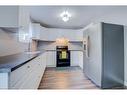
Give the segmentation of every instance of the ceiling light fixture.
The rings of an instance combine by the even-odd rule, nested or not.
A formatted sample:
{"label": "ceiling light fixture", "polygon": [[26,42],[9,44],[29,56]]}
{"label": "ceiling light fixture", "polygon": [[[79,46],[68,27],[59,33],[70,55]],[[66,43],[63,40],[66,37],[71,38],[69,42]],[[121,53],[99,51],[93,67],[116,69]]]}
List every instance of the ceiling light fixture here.
{"label": "ceiling light fixture", "polygon": [[70,19],[71,15],[68,11],[63,11],[60,15],[60,16],[64,22],[66,22]]}

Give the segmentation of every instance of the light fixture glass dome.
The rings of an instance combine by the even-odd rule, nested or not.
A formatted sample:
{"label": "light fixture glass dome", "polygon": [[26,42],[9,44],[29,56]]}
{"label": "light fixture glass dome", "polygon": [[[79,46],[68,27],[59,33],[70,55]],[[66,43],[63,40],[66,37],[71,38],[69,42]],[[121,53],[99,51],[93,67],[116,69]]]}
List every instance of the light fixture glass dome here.
{"label": "light fixture glass dome", "polygon": [[60,15],[60,16],[64,22],[66,22],[70,19],[71,15],[68,11],[63,11]]}

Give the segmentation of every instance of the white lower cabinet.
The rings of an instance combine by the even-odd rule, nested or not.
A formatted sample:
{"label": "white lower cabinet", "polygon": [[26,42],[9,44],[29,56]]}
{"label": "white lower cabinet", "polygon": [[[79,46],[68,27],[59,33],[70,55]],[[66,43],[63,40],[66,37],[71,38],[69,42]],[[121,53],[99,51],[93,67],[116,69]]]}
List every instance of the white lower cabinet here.
{"label": "white lower cabinet", "polygon": [[[80,66],[83,70],[83,51],[76,50],[72,50],[70,51],[71,55],[70,62],[71,66]],[[49,67],[56,67],[56,51],[47,51],[46,54],[46,66]]]}
{"label": "white lower cabinet", "polygon": [[46,67],[46,53],[43,53],[43,54],[37,57],[24,65],[15,70],[10,73],[9,85],[9,89],[37,89],[39,85],[44,72]]}
{"label": "white lower cabinet", "polygon": [[47,67],[56,67],[56,51],[47,51],[46,54],[46,63]]}
{"label": "white lower cabinet", "polygon": [[71,51],[71,60],[70,60],[71,62],[71,66],[80,66],[83,70],[83,51]]}
{"label": "white lower cabinet", "polygon": [[[71,66],[80,66],[83,70],[83,51],[78,51],[80,50],[75,51],[77,50],[74,50],[70,51],[71,55],[70,62]],[[56,51],[47,51],[46,54],[46,66],[49,67],[56,67]]]}

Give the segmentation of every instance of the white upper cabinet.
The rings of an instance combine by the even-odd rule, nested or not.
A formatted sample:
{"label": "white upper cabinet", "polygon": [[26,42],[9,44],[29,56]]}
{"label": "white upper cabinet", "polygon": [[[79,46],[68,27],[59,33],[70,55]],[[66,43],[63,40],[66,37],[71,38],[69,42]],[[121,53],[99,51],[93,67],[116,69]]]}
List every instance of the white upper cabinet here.
{"label": "white upper cabinet", "polygon": [[19,13],[19,7],[17,6],[0,6],[0,27],[13,27],[11,28],[15,27],[18,27]]}
{"label": "white upper cabinet", "polygon": [[24,30],[28,31],[29,26],[31,22],[30,18],[30,14],[28,8],[25,6],[19,6],[19,14],[18,21],[19,27],[23,29]]}
{"label": "white upper cabinet", "polygon": [[82,32],[83,31],[68,29],[62,29],[50,28],[46,28],[39,25],[41,24],[36,23],[32,23],[32,38],[35,39],[46,41],[56,41],[57,38],[65,37],[66,38],[70,40],[68,41],[82,41],[82,37],[83,39],[82,34],[83,36]]}
{"label": "white upper cabinet", "polygon": [[59,35],[59,32],[57,31],[52,31],[52,29],[50,29],[40,26],[40,24],[36,23],[32,23],[32,38],[35,39],[45,41],[55,41],[57,37],[58,39]]}
{"label": "white upper cabinet", "polygon": [[59,36],[59,31],[54,31],[53,29],[41,27],[40,35],[40,39],[46,41],[56,41],[56,40]]}
{"label": "white upper cabinet", "polygon": [[69,41],[82,41],[82,31],[69,29],[65,29],[67,30],[61,30],[61,36],[62,36],[69,39]]}
{"label": "white upper cabinet", "polygon": [[30,28],[31,30],[30,24],[31,26],[31,22],[29,10],[28,11],[27,6],[19,6],[19,16],[18,19],[19,17],[18,22],[19,29],[18,27],[19,31],[18,29],[19,35],[19,41],[25,43],[29,43],[32,35]]}
{"label": "white upper cabinet", "polygon": [[[46,34],[45,32],[46,35],[45,35],[49,41],[56,41],[56,39],[60,37],[60,31],[57,29],[47,28],[46,32],[45,30]],[[44,34],[42,31],[42,36]]]}
{"label": "white upper cabinet", "polygon": [[40,30],[41,32],[40,24],[32,23],[31,25],[32,37],[34,39],[40,39]]}

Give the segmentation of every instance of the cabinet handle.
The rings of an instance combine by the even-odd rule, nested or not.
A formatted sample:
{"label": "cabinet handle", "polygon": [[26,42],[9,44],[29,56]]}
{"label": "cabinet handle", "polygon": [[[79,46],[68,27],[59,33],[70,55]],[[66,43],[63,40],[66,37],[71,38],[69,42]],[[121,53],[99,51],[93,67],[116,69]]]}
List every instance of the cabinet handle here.
{"label": "cabinet handle", "polygon": [[27,66],[27,68],[30,68],[30,66]]}

